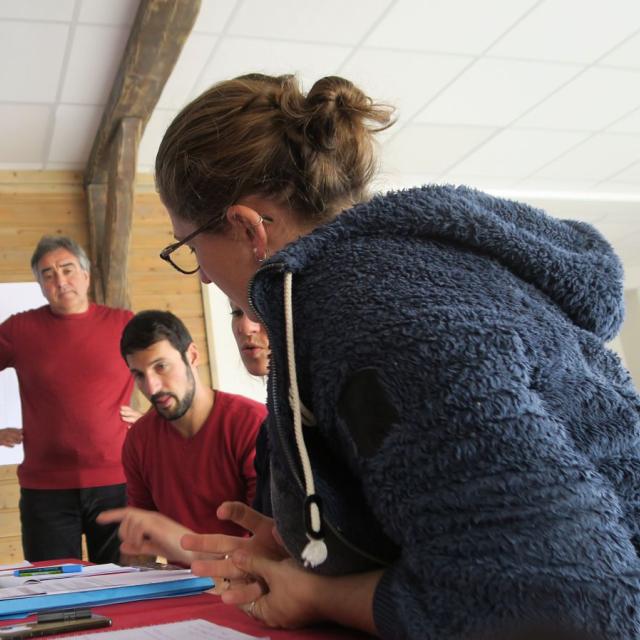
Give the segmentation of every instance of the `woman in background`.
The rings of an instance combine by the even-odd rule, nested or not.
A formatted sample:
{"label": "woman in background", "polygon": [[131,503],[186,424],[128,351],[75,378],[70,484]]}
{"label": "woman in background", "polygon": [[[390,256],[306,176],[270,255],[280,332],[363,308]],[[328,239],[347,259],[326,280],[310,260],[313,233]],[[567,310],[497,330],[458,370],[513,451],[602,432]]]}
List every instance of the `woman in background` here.
{"label": "woman in background", "polygon": [[[269,342],[266,332],[261,324],[252,320],[237,303],[230,299],[232,320],[231,322],[232,330],[244,366],[251,375],[266,378],[268,373],[269,357]],[[252,505],[254,509],[266,515],[271,515],[270,492],[269,453],[268,428],[265,421],[261,427],[256,440],[256,453],[254,463],[257,475],[256,492]]]}
{"label": "woman in background", "polygon": [[272,626],[293,627],[329,620],[387,638],[438,639],[568,636],[631,640],[640,635],[640,562],[637,552],[640,507],[639,402],[627,373],[603,344],[618,331],[622,318],[622,274],[618,260],[599,233],[583,223],[558,221],[526,205],[499,199],[465,187],[429,186],[370,198],[367,189],[374,171],[373,134],[390,123],[390,109],[374,103],[347,79],[321,78],[305,96],[291,76],[271,77],[255,74],[217,84],[185,108],[168,128],[156,159],[156,182],[178,240],[160,254],[166,261],[181,244],[195,252],[203,282],[213,281],[269,332],[271,353],[268,400],[273,521],[238,503],[221,505],[218,513],[254,532],[254,538],[242,540],[223,536],[167,536],[152,527],[122,534],[129,552],[150,543],[180,545],[191,555],[195,573],[231,578],[223,599]]}

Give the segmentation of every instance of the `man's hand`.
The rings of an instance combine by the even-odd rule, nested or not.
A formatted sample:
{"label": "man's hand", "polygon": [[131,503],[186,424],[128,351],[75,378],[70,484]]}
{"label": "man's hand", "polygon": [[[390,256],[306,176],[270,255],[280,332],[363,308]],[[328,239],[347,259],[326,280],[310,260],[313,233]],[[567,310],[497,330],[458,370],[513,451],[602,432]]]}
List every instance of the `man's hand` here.
{"label": "man's hand", "polygon": [[134,424],[143,414],[139,412],[130,406],[126,405],[120,406],[120,416],[123,421],[129,424]]}
{"label": "man's hand", "polygon": [[127,555],[163,556],[171,561],[189,565],[192,559],[192,554],[183,550],[180,545],[180,541],[183,535],[194,532],[160,513],[131,507],[103,511],[97,518],[97,522],[101,524],[120,523],[119,536],[122,541],[121,548],[121,553]]}
{"label": "man's hand", "polygon": [[290,557],[275,530],[273,520],[263,515],[240,502],[225,502],[218,508],[217,515],[220,520],[228,520],[234,522],[253,534],[249,537],[239,537],[220,534],[189,534],[182,537],[182,548],[193,554],[193,559],[191,564],[192,572],[196,575],[212,577],[216,583],[218,592],[228,597],[232,592],[236,593],[236,599],[229,601],[235,604],[247,597],[244,601],[249,602],[262,593],[266,587],[259,578],[239,569],[232,561],[232,554],[240,549],[262,557],[278,561]]}
{"label": "man's hand", "polygon": [[5,428],[0,430],[0,445],[5,446],[11,448],[19,444],[23,441],[22,429],[14,428]]}

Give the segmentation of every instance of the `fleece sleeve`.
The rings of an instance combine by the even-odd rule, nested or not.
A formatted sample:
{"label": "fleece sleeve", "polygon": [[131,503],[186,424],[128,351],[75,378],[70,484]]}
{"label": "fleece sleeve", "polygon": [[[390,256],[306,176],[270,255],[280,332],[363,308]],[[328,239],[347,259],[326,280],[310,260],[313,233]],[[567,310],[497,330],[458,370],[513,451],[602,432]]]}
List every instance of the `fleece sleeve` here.
{"label": "fleece sleeve", "polygon": [[549,413],[531,384],[528,359],[518,333],[507,327],[460,324],[439,332],[430,327],[404,352],[361,359],[375,364],[346,374],[341,390],[336,421],[347,450],[355,452],[351,463],[359,470],[365,494],[384,530],[402,549],[401,558],[384,573],[374,596],[374,619],[382,638],[419,638],[423,640],[474,638],[520,626],[527,628],[548,622],[613,638],[637,637],[639,584],[632,572],[638,561],[622,521],[620,505],[614,491],[585,456],[578,452],[563,424]]}

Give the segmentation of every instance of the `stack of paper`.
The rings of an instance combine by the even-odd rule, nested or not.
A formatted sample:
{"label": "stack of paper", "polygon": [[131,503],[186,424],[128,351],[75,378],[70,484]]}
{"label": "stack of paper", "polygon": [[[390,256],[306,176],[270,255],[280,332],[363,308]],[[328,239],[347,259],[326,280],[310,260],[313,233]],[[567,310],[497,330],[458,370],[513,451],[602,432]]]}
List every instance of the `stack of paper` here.
{"label": "stack of paper", "polygon": [[165,571],[167,570],[133,571],[121,573],[107,573],[95,574],[96,569],[87,571],[83,570],[82,574],[67,574],[43,577],[36,581],[30,580],[19,585],[0,588],[0,618],[16,617],[56,608],[76,606],[105,604],[196,593],[213,588],[214,583],[210,578],[194,577],[189,570]]}

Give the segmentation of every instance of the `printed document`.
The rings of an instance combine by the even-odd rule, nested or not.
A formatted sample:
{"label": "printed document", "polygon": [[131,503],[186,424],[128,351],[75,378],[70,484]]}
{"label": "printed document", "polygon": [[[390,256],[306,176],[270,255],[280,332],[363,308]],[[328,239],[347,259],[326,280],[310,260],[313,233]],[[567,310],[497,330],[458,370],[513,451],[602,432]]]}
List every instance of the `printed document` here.
{"label": "printed document", "polygon": [[[193,579],[190,569],[168,571],[164,570],[132,571],[124,573],[113,573],[97,575],[81,575],[81,577],[66,577],[54,576],[58,579],[44,579],[31,578],[19,586],[11,586],[4,588],[0,588],[0,600],[11,599],[53,594],[81,592],[103,589],[143,585]],[[68,576],[78,576],[78,574],[61,574]]]}
{"label": "printed document", "polygon": [[196,619],[179,622],[106,632],[86,634],[82,636],[82,640],[183,640],[187,638],[191,640],[269,640],[268,637],[257,638],[201,619]]}

